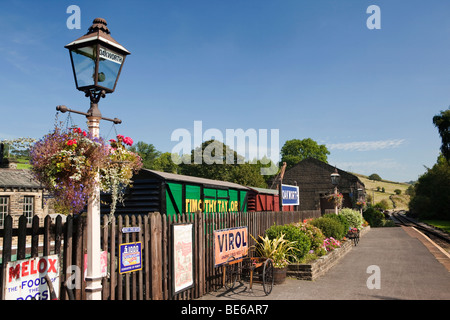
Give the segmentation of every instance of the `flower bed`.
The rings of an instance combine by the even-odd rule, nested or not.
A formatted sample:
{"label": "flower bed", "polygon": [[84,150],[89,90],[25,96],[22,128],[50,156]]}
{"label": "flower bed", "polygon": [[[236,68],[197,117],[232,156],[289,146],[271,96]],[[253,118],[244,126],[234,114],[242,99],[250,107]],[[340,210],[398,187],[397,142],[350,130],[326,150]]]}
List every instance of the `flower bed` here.
{"label": "flower bed", "polygon": [[[287,276],[294,277],[298,279],[305,280],[314,280],[326,273],[330,269],[347,253],[353,248],[352,240],[340,241],[340,246],[332,250],[330,249],[326,255],[322,256],[315,260],[309,263],[292,263],[288,265]],[[370,229],[369,225],[360,231],[360,236],[364,236]],[[330,248],[336,246],[334,242],[329,240],[328,242]]]}

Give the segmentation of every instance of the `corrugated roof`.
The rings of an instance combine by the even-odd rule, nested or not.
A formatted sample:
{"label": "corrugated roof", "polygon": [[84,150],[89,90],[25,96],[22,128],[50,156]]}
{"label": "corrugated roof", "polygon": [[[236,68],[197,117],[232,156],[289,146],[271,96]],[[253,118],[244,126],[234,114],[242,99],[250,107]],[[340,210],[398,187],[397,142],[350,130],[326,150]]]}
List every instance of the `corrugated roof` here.
{"label": "corrugated roof", "polygon": [[238,189],[248,190],[248,188],[244,186],[235,183],[224,181],[210,179],[191,176],[182,175],[164,172],[157,171],[148,169],[141,169],[141,170],[149,172],[161,178],[162,179],[176,181],[193,183],[205,185],[215,186],[219,186]]}
{"label": "corrugated roof", "polygon": [[39,182],[34,179],[30,170],[20,169],[14,169],[0,168],[0,187],[4,187],[29,188],[43,188]]}

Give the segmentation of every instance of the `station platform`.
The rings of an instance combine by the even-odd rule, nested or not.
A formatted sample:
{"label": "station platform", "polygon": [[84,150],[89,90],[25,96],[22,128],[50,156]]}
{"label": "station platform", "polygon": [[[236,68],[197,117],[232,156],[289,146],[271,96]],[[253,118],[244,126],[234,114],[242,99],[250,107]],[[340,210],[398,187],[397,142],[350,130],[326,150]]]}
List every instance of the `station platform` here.
{"label": "station platform", "polygon": [[265,296],[261,285],[254,284],[252,292],[248,290],[246,284],[239,286],[228,292],[222,289],[202,297],[199,300],[333,300],[450,300],[450,257],[436,248],[425,239],[421,239],[421,233],[409,227],[392,227],[390,228],[373,228],[362,237],[358,245],[354,247],[332,268],[324,275],[314,281],[300,280],[289,278],[283,284],[274,286],[271,295]]}

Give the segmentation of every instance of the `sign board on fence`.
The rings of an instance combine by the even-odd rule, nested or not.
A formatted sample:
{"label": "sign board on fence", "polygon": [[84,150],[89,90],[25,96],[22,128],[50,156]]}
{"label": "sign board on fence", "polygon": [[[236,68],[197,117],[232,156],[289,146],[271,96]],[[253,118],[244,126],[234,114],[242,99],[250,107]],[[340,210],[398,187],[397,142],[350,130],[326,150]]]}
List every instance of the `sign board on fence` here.
{"label": "sign board on fence", "polygon": [[283,206],[292,205],[299,205],[299,187],[297,186],[286,185],[282,185],[282,204]]}
{"label": "sign board on fence", "polygon": [[121,244],[119,254],[119,272],[120,274],[137,271],[142,269],[142,242],[135,242],[129,243]]}
{"label": "sign board on fence", "polygon": [[218,230],[214,230],[214,259],[216,267],[225,263],[229,257],[234,257],[233,261],[234,260],[247,256],[248,252],[248,226],[238,227],[226,229]]}
{"label": "sign board on fence", "polygon": [[39,300],[46,300],[50,299],[50,295],[45,276],[47,273],[52,283],[56,296],[59,296],[59,289],[60,285],[59,276],[59,260],[58,255],[52,255],[50,256],[40,257],[10,262],[9,261],[6,267],[6,272],[4,290],[4,296],[5,300],[30,300],[34,299]]}
{"label": "sign board on fence", "polygon": [[[101,275],[102,277],[106,277],[107,275],[107,271],[108,267],[107,262],[108,264],[108,252],[106,251],[101,251],[100,255],[101,271]],[[86,278],[87,274],[87,254],[85,254],[84,257],[84,279]]]}
{"label": "sign board on fence", "polygon": [[173,266],[173,293],[174,295],[180,292],[188,289],[194,286],[194,263],[193,254],[194,250],[193,223],[180,223],[178,224],[172,224],[172,230],[173,242],[172,246]]}

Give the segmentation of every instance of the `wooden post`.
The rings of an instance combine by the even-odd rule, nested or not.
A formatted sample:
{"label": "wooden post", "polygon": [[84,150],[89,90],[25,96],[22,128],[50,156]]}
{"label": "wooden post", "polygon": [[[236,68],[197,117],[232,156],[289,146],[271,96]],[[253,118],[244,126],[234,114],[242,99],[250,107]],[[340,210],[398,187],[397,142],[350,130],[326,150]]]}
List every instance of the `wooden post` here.
{"label": "wooden post", "polygon": [[160,263],[162,260],[162,250],[161,246],[162,240],[161,221],[161,217],[160,213],[155,212],[150,214],[151,245],[150,252],[151,257],[152,289],[152,300],[162,300],[162,267]]}

